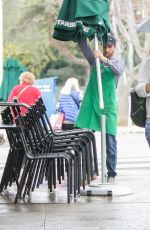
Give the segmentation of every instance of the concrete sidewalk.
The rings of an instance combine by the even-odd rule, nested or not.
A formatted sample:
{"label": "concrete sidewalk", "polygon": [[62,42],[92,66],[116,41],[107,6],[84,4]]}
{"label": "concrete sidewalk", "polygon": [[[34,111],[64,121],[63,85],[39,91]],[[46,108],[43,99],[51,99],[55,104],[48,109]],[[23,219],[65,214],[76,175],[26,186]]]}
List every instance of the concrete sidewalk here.
{"label": "concrete sidewalk", "polygon": [[[16,205],[12,204],[13,197],[13,188],[11,188],[6,195],[0,197],[0,230],[8,230],[12,229],[19,230],[26,230],[30,229],[43,230],[93,230],[150,230],[150,219],[149,215],[150,205],[150,198],[149,194],[150,190],[150,151],[148,147],[144,136],[143,129],[135,129],[118,128],[118,162],[117,169],[118,175],[116,179],[116,186],[123,188],[128,188],[132,191],[130,195],[113,195],[112,197],[106,196],[96,196],[88,197],[80,196],[74,201],[73,199],[71,204],[66,204],[66,188],[61,188],[57,191],[56,196],[50,197],[49,193],[45,191],[44,186],[30,197],[27,204],[21,203]],[[8,151],[8,145],[6,142],[4,146],[0,146],[0,176],[2,173]],[[100,134],[96,133],[98,153],[100,163]],[[100,183],[100,178],[96,181]]]}

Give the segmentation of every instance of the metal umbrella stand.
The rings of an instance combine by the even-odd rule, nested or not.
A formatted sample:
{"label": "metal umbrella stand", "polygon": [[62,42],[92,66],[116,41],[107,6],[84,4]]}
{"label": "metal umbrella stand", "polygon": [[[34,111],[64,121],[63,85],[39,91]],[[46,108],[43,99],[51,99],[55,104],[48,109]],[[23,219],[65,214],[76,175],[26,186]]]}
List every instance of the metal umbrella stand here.
{"label": "metal umbrella stand", "polygon": [[[81,196],[103,196],[122,195],[126,195],[131,194],[131,190],[128,188],[120,187],[115,185],[108,184],[106,180],[106,120],[105,115],[101,115],[100,121],[101,127],[101,183],[93,184],[87,186],[85,190],[81,189]],[[100,66],[100,62],[99,58],[96,58],[96,62],[97,78],[98,89],[99,97],[99,103],[100,109],[104,109],[104,105],[102,88],[101,75]],[[94,40],[95,44],[95,49],[96,51],[99,50],[97,34],[95,32],[95,36]]]}

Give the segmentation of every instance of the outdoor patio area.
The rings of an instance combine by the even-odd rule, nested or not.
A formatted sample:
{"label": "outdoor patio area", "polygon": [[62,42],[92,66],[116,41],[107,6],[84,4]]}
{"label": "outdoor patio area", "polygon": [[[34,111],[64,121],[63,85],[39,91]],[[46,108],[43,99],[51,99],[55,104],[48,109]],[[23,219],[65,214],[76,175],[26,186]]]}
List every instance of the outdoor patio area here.
{"label": "outdoor patio area", "polygon": [[[149,230],[150,222],[148,215],[148,211],[150,207],[150,198],[149,194],[150,188],[149,180],[150,174],[150,159],[149,150],[144,136],[143,129],[136,129],[118,128],[118,164],[117,169],[118,175],[116,179],[116,184],[111,187],[118,191],[111,196],[81,196],[71,200],[71,204],[67,204],[66,185],[61,185],[55,192],[50,194],[47,189],[46,184],[42,186],[30,195],[27,200],[16,205],[13,204],[14,192],[15,186],[7,190],[5,195],[0,195],[0,208],[1,224],[0,229],[4,229],[8,230],[13,228],[17,230],[22,229],[30,229],[43,230],[47,229],[58,230],[69,229],[73,230],[77,229],[92,230],[104,229],[109,230]],[[8,150],[8,144],[6,141],[5,144],[0,147],[1,156],[0,165],[0,173],[2,173]],[[99,155],[99,166],[101,166],[100,161],[100,134],[96,133],[98,151]],[[91,183],[95,184],[100,182],[101,178],[99,178]],[[131,192],[125,195],[126,191],[130,191]]]}

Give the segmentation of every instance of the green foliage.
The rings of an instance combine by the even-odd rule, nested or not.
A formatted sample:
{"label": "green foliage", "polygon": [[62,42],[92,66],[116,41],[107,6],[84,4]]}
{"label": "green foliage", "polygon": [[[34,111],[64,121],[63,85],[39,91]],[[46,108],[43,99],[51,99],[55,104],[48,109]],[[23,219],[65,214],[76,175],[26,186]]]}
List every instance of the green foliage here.
{"label": "green foliage", "polygon": [[22,44],[9,43],[5,43],[4,48],[4,60],[6,60],[8,58],[14,58],[18,59],[21,64],[23,64],[23,65],[28,67],[33,61],[33,56],[29,49],[26,47],[22,46]]}
{"label": "green foliage", "polygon": [[43,72],[44,73],[43,77],[58,76],[57,84],[62,86],[67,79],[71,77],[74,77],[78,79],[80,84],[80,85],[84,85],[84,68],[80,68],[76,65],[72,65],[68,63],[63,60],[58,62],[49,63],[50,66],[46,68]]}
{"label": "green foliage", "polygon": [[[30,51],[32,50],[30,49],[25,45],[17,43],[18,44],[12,43],[5,43],[4,48],[4,60],[11,57],[11,58],[15,58],[29,70],[34,72],[36,74],[37,78],[39,78],[44,75],[43,70],[44,68],[45,70],[45,66],[47,66],[49,62],[55,62],[58,60],[57,55],[58,57],[58,53],[52,46],[52,49],[49,45],[49,47],[39,47],[38,54],[39,52],[39,55],[35,55],[35,53]],[[40,54],[40,59],[39,57]]]}
{"label": "green foliage", "polygon": [[[72,59],[65,63],[63,55],[59,50],[55,48],[51,42],[51,38],[53,31],[54,24],[58,13],[58,5],[56,1],[26,0],[19,1],[17,0],[9,1],[11,0],[4,0],[3,6],[4,10],[4,60],[8,57],[16,58],[29,70],[33,71],[37,77],[37,78],[41,78],[53,76],[59,76],[58,83],[63,84],[66,79],[76,73],[78,78],[83,78],[84,68],[80,67],[80,68],[73,64]],[[66,52],[71,52],[75,56],[80,59],[82,56],[76,43],[69,42],[67,43],[68,51]]]}

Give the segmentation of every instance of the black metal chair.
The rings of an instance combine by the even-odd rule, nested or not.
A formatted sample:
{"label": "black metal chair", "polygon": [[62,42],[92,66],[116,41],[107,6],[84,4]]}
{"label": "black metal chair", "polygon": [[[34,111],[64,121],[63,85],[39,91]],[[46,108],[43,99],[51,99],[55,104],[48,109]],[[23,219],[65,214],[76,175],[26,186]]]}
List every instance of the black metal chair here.
{"label": "black metal chair", "polygon": [[48,126],[49,130],[49,131],[56,141],[56,139],[74,138],[78,138],[83,141],[84,139],[84,143],[83,146],[85,143],[85,139],[88,144],[86,145],[87,151],[89,151],[90,156],[91,168],[91,177],[93,177],[93,173],[96,173],[96,175],[99,175],[98,164],[97,155],[96,142],[94,134],[91,130],[83,129],[76,129],[68,131],[55,131],[53,130],[46,113],[46,108],[41,97],[36,102],[37,109],[42,119],[46,126]]}
{"label": "black metal chair", "polygon": [[[8,156],[9,160],[6,163],[0,186],[0,192],[7,188],[8,184],[16,181],[17,185],[17,193],[15,203],[21,196],[25,197],[27,195],[42,183],[45,177],[48,181],[48,186],[51,192],[54,186],[55,189],[57,180],[60,182],[65,179],[65,170],[70,181],[67,180],[68,196],[68,202],[70,202],[70,196],[73,192],[71,187],[74,187],[74,196],[75,198],[77,193],[80,194],[80,188],[81,184],[85,188],[86,180],[89,184],[95,171],[98,176],[98,167],[96,147],[95,137],[93,133],[89,130],[84,129],[80,130],[80,129],[68,131],[54,132],[52,128],[46,113],[46,109],[41,98],[35,104],[28,109],[25,116],[21,115],[20,107],[21,105],[17,103],[15,104],[6,103],[7,107],[2,114],[3,123],[10,124],[11,128],[7,130],[7,134],[11,148]],[[11,162],[16,150],[18,153],[19,159],[15,160],[15,164],[12,166]],[[74,164],[74,171],[72,175],[72,167]],[[16,123],[14,127],[14,119]],[[21,170],[23,165],[23,173]],[[59,158],[59,153],[62,156]],[[12,177],[12,174],[16,176]],[[48,155],[52,154],[51,157]],[[62,157],[64,153],[64,158]],[[13,147],[16,146],[16,149]]]}
{"label": "black metal chair", "polygon": [[[32,106],[27,114],[27,115],[29,119],[29,124],[32,120],[32,124],[33,123],[40,140],[41,144],[46,143],[51,146],[51,150],[52,152],[65,151],[73,151],[74,153],[74,158],[77,160],[74,162],[77,162],[76,167],[76,172],[74,172],[74,193],[76,197],[76,190],[78,190],[78,194],[80,194],[80,190],[81,172],[81,155],[83,152],[83,146],[72,139],[73,140],[67,139],[69,138],[64,139],[64,138],[56,140],[53,137],[47,128],[47,126],[45,122],[43,124],[43,120],[41,120],[37,110],[35,110],[35,106]],[[83,165],[86,165],[86,162],[84,162]],[[60,179],[59,177],[59,181],[61,181]]]}
{"label": "black metal chair", "polygon": [[[59,165],[56,164],[56,159],[62,161],[62,163],[65,158],[65,166],[67,174],[67,197],[68,203],[70,203],[70,199],[72,183],[72,169],[74,157],[69,151],[59,151],[54,153],[50,151],[50,145],[41,145],[39,133],[36,132],[35,128],[33,121],[29,123],[28,116],[20,116],[20,104],[0,103],[4,105],[2,106],[8,105],[2,112],[3,125],[0,126],[3,128],[5,127],[10,145],[10,149],[0,184],[0,193],[14,182],[16,182],[17,186],[17,192],[15,200],[15,204],[22,195],[24,197],[34,190],[35,185],[39,185],[42,181],[41,174],[47,178],[50,190],[52,192],[52,181],[56,180],[56,176],[53,176],[57,169],[62,171],[63,164]],[[15,119],[16,125],[14,125],[14,112],[18,113]]]}
{"label": "black metal chair", "polygon": [[[72,146],[73,149],[75,146],[79,149],[80,153],[80,155],[82,155],[83,156],[79,158],[81,159],[82,157],[82,176],[79,168],[78,171],[80,171],[78,175],[79,175],[80,178],[79,179],[77,182],[78,192],[79,195],[80,193],[80,185],[82,184],[84,189],[85,187],[86,179],[90,184],[90,173],[94,170],[90,168],[93,167],[89,164],[91,163],[90,158],[90,154],[89,149],[87,144],[83,138],[83,135],[79,137],[78,135],[74,135],[72,132],[70,135],[62,135],[64,136],[58,135],[55,136],[48,128],[49,124],[47,122],[46,116],[43,115],[40,110],[36,107],[35,109],[35,113],[32,117],[36,117],[36,114],[39,114],[39,118],[40,118],[42,123],[45,128],[47,135],[53,136],[53,151],[55,151],[55,149],[59,147],[59,149],[69,146]],[[82,183],[81,181],[81,176],[82,178]],[[41,110],[41,105],[40,108]]]}

